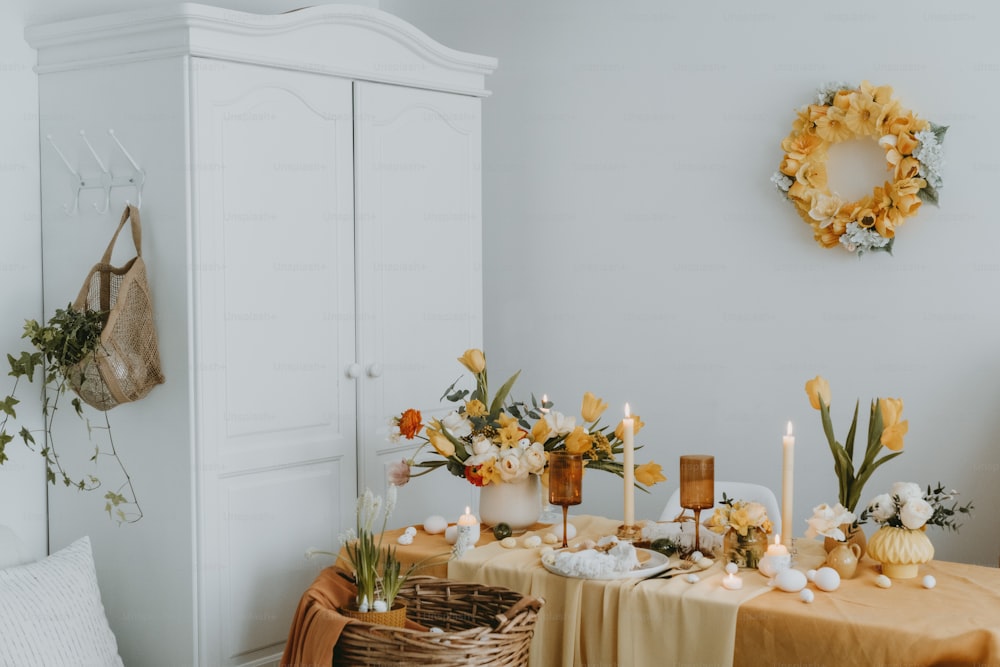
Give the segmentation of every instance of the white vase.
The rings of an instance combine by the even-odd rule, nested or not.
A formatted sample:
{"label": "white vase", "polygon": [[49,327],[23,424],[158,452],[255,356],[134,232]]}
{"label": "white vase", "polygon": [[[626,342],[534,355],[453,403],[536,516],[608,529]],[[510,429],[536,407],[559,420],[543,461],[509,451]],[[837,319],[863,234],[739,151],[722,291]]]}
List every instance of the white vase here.
{"label": "white vase", "polygon": [[537,522],[541,511],[539,499],[539,482],[537,476],[529,474],[526,479],[519,481],[488,484],[480,488],[479,512],[481,523],[492,527],[505,522],[515,532],[522,532]]}

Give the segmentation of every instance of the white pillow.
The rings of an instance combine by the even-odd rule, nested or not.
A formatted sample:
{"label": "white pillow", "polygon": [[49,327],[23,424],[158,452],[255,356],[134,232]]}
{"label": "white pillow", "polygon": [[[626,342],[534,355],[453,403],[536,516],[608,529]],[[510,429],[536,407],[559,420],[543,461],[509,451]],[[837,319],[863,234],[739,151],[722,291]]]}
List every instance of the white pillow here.
{"label": "white pillow", "polygon": [[89,537],[83,537],[56,553],[38,562],[0,570],[0,665],[18,667],[25,665],[66,666],[122,666],[115,637],[109,627],[100,597]]}

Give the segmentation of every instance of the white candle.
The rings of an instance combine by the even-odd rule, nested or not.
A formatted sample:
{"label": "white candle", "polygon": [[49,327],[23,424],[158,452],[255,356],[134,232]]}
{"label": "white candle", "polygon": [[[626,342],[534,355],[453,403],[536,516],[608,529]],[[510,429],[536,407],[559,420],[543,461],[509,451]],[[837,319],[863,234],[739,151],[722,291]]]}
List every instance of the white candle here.
{"label": "white candle", "polygon": [[461,527],[467,527],[471,543],[474,544],[478,542],[480,537],[480,530],[479,523],[476,517],[471,514],[471,508],[467,506],[464,514],[460,516],[457,522],[458,529],[456,533],[461,532]]}
{"label": "white candle", "polygon": [[793,529],[793,482],[794,460],[794,446],[795,440],[793,434],[792,424],[789,420],[787,427],[787,433],[783,438],[782,494],[782,514],[781,519],[784,538],[781,543],[788,549],[792,547]]}
{"label": "white candle", "polygon": [[775,542],[767,547],[767,554],[773,556],[787,556],[789,552],[786,546],[781,543],[781,537],[780,534],[775,536]]}
{"label": "white candle", "polygon": [[732,573],[728,573],[722,582],[723,587],[729,590],[740,590],[743,586],[743,582],[742,578]]}
{"label": "white candle", "polygon": [[623,421],[623,465],[624,487],[624,526],[631,526],[635,525],[634,504],[634,421],[631,417],[628,402],[625,406],[625,417]]}
{"label": "white candle", "polygon": [[539,407],[540,412],[544,415],[549,412],[549,408],[545,407],[545,405],[548,401],[547,394],[543,394],[542,399],[542,404],[540,408]]}

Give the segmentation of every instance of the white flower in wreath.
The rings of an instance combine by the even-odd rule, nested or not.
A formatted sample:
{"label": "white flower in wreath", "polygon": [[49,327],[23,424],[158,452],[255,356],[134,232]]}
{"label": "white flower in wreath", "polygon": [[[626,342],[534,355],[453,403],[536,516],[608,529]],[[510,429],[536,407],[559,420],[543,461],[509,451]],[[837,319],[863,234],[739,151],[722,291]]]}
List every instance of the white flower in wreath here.
{"label": "white flower in wreath", "polygon": [[463,438],[472,434],[472,426],[470,421],[464,416],[455,411],[451,411],[441,421],[442,425],[453,435],[457,438]]}
{"label": "white flower in wreath", "polygon": [[909,529],[914,530],[921,528],[930,519],[934,512],[933,508],[927,501],[922,498],[913,498],[904,503],[900,509],[900,520],[905,527]]}
{"label": "white flower in wreath", "polygon": [[567,416],[555,410],[552,410],[546,414],[544,418],[550,429],[558,435],[568,434],[574,430],[576,425],[576,417]]}
{"label": "white flower in wreath", "polygon": [[501,478],[505,482],[512,482],[521,480],[526,478],[528,474],[527,466],[523,466],[521,460],[520,452],[515,449],[508,449],[500,458],[498,464],[498,468]]}
{"label": "white flower in wreath", "polygon": [[923,492],[920,486],[915,483],[907,482],[895,482],[890,489],[890,494],[898,499],[902,505],[911,500],[918,499],[923,499]]}
{"label": "white flower in wreath", "polygon": [[820,227],[825,228],[832,224],[834,217],[844,203],[840,198],[835,195],[827,196],[819,193],[813,201],[813,205],[809,212],[809,216],[814,220],[820,222]]}

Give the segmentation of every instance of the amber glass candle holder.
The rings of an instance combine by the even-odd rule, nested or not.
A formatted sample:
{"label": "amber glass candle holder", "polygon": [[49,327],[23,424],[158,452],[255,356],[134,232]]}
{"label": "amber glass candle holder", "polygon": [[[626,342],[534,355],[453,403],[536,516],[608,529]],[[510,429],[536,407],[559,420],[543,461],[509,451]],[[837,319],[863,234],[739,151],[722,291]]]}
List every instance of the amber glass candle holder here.
{"label": "amber glass candle holder", "polygon": [[568,511],[569,506],[581,504],[582,500],[582,489],[583,461],[582,454],[578,454],[561,451],[549,453],[549,503],[562,506],[563,514],[563,538],[562,547],[568,547],[567,535]]}
{"label": "amber glass candle holder", "polygon": [[692,510],[694,514],[695,528],[695,550],[700,549],[699,531],[700,517],[700,510],[712,508],[715,504],[714,481],[714,456],[708,455],[685,455],[680,457],[680,504],[683,508]]}

